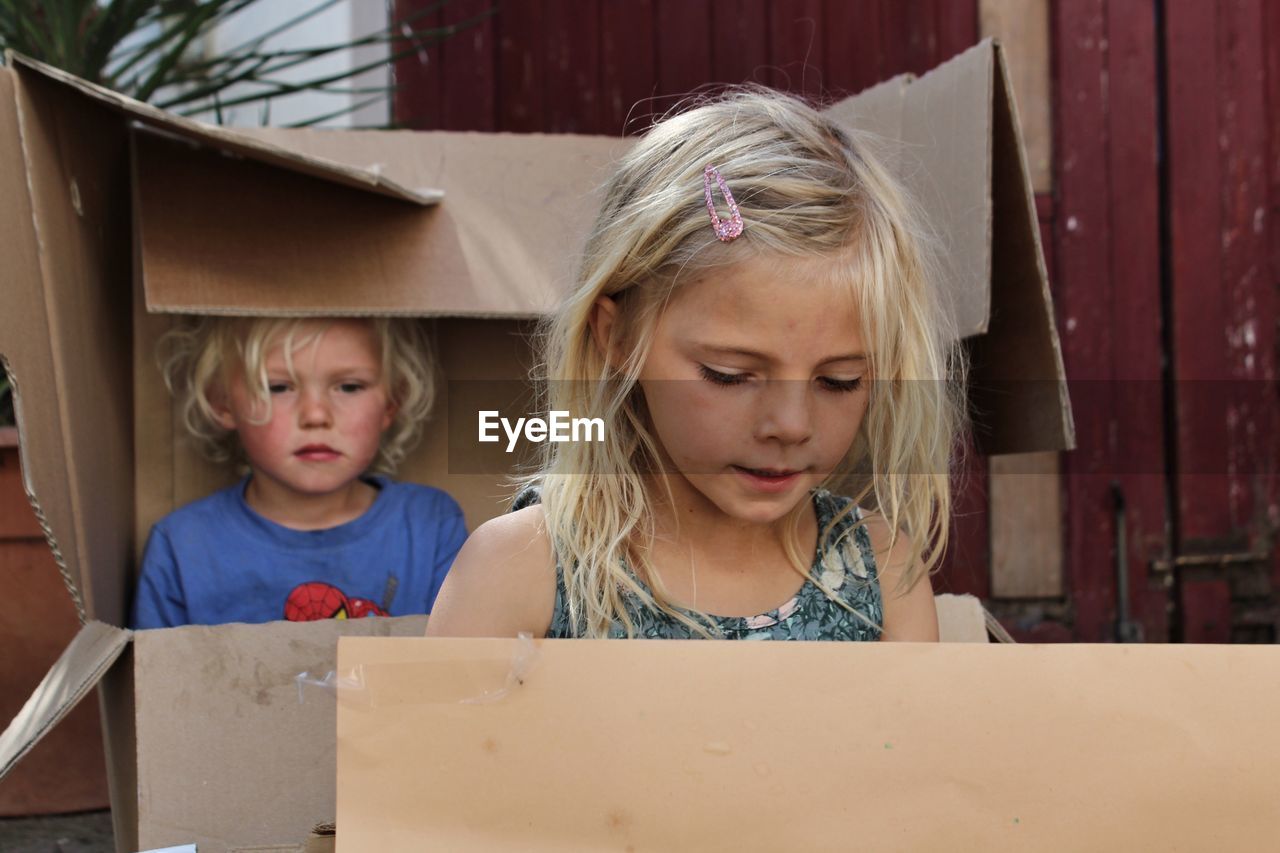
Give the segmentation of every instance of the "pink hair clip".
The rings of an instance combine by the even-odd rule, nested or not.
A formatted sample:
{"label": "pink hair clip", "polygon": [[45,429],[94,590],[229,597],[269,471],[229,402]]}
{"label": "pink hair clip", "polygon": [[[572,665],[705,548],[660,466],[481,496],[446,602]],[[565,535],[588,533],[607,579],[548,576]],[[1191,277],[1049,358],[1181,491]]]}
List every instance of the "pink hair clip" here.
{"label": "pink hair clip", "polygon": [[[734,198],[725,181],[716,167],[709,164],[704,169],[704,192],[707,208],[715,235],[723,242],[731,242],[743,233],[744,225],[739,209]],[[730,212],[727,220],[722,220],[716,212],[711,184],[713,177]]]}

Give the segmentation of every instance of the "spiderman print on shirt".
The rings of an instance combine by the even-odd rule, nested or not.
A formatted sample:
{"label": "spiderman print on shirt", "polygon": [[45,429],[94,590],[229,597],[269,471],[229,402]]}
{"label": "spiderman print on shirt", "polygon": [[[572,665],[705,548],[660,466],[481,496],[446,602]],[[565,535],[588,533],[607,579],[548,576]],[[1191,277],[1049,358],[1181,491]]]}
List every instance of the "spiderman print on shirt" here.
{"label": "spiderman print on shirt", "polygon": [[297,585],[287,597],[284,608],[284,618],[289,621],[312,621],[332,618],[339,619],[350,619],[374,616],[389,616],[384,608],[369,600],[345,595],[340,589],[326,582],[313,581]]}

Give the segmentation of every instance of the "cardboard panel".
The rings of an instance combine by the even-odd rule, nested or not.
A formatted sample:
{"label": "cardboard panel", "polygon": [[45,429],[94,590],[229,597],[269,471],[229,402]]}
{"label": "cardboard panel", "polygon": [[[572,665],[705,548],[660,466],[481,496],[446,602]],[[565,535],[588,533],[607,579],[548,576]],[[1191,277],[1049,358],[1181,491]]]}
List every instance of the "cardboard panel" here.
{"label": "cardboard panel", "polygon": [[992,168],[1005,168],[1007,163],[992,160],[992,83],[995,55],[991,42],[983,42],[914,81],[905,92],[902,137],[904,171],[899,175],[928,217],[938,243],[935,261],[961,338],[988,331],[989,316],[992,310],[992,256],[1008,250],[992,230]]}
{"label": "cardboard panel", "polygon": [[40,253],[24,161],[16,96],[16,78],[11,69],[0,67],[0,163],[6,164],[0,171],[0,245],[4,245],[5,261],[0,266],[0,290],[4,295],[4,310],[0,311],[0,363],[9,375],[14,391],[15,411],[22,437],[19,449],[24,494],[41,496],[36,511],[80,618],[84,613],[79,574],[72,574],[71,566],[78,566],[71,497],[64,451],[60,396],[46,391],[56,387],[53,343],[48,333],[48,314],[43,291]]}
{"label": "cardboard panel", "polygon": [[0,780],[4,777],[39,740],[62,719],[95,685],[128,644],[131,632],[106,625],[100,622],[90,622],[80,631],[0,737]]}
{"label": "cardboard panel", "polygon": [[125,120],[134,119],[188,140],[258,162],[354,188],[420,204],[434,204],[443,197],[438,189],[427,187],[409,188],[384,175],[376,163],[354,167],[307,156],[292,150],[263,143],[236,131],[187,119],[81,79],[54,67],[7,51],[8,65],[21,67],[29,75],[37,75],[80,96],[81,101],[92,102],[124,114]]}
{"label": "cardboard panel", "polygon": [[142,133],[138,138],[139,231],[149,310],[194,313],[309,314],[411,314],[433,316],[533,317],[550,310],[571,275],[575,258],[600,201],[596,192],[624,141],[595,138],[433,133],[368,132],[296,134],[285,139],[338,158],[374,158],[407,180],[436,183],[448,194],[448,203],[426,211],[253,163],[240,162]]}
{"label": "cardboard panel", "polygon": [[[118,498],[132,493],[132,442],[128,308],[129,232],[127,166],[124,130],[116,116],[35,75],[17,71],[15,89],[34,229],[38,238],[43,309],[20,317],[24,327],[19,334],[45,337],[51,371],[32,377],[46,383],[37,393],[56,399],[56,409],[43,409],[37,418],[23,408],[22,439],[33,443],[32,467],[46,475],[61,468],[68,480],[37,485],[36,496],[43,503],[48,495],[52,533],[82,594],[87,615],[120,624],[124,610],[123,570],[130,549],[131,503]],[[66,498],[68,512],[55,504]]]}
{"label": "cardboard panel", "polygon": [[333,819],[335,812],[335,695],[322,687],[303,687],[301,694],[295,677],[304,672],[320,680],[333,670],[338,635],[420,636],[425,632],[426,617],[406,617],[398,619],[367,619],[257,625],[195,626],[139,632],[135,635],[133,675],[136,689],[137,846],[127,849],[148,849],[195,842],[203,853],[305,838],[315,824]]}
{"label": "cardboard panel", "polygon": [[970,393],[978,447],[987,454],[1073,449],[1075,432],[1051,297],[1017,117],[1007,72],[998,50],[995,72],[993,139],[995,222],[992,279],[992,313],[987,334],[971,339]]}
{"label": "cardboard panel", "polygon": [[1267,775],[1280,759],[1273,709],[1280,698],[1275,654],[1268,648],[1157,646],[647,642],[343,638],[339,644],[339,669],[361,685],[341,693],[338,715],[338,824],[343,850],[790,849],[870,849],[1249,849],[1274,834],[1280,815]]}

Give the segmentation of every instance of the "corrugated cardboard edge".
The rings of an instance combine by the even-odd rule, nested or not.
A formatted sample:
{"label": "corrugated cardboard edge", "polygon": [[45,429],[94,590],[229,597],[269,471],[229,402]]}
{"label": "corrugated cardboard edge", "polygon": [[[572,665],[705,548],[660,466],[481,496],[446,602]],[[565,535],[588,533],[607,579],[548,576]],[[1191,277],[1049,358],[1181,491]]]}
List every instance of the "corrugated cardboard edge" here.
{"label": "corrugated cardboard edge", "polygon": [[992,181],[996,218],[993,240],[992,303],[1000,308],[990,318],[989,333],[971,340],[970,401],[985,427],[974,431],[977,445],[987,455],[1055,450],[1064,451],[1075,447],[1074,424],[1040,236],[1038,217],[1011,84],[1001,49],[996,44],[992,132],[994,169]]}
{"label": "corrugated cardboard edge", "polygon": [[[66,480],[66,466],[53,464],[33,465],[31,441],[24,414],[28,402],[22,390],[27,379],[36,387],[49,385],[59,372],[51,339],[29,333],[36,316],[44,321],[37,326],[47,327],[49,312],[44,285],[44,248],[34,214],[29,170],[25,169],[26,151],[16,74],[10,68],[0,67],[0,109],[10,114],[14,135],[0,141],[0,150],[14,149],[12,159],[24,168],[21,176],[9,175],[18,186],[7,190],[0,214],[0,233],[5,234],[6,263],[0,279],[5,295],[5,310],[0,312],[0,345],[7,349],[0,353],[0,367],[10,380],[18,437],[19,461],[24,490],[81,622],[86,622],[86,609],[80,578],[73,577],[69,562],[54,532],[55,519],[70,519],[74,525],[74,510],[55,501],[48,514],[37,495],[44,492],[69,496],[61,503],[69,502],[70,487]],[[66,414],[60,394],[43,404],[50,410],[42,419],[60,432],[45,444],[45,448],[63,448]],[[24,323],[24,328],[8,328],[6,320]],[[35,477],[38,470],[46,488],[37,488]]]}
{"label": "corrugated cardboard edge", "polygon": [[1067,382],[1059,332],[1055,321],[1054,308],[1039,226],[1034,187],[1012,78],[999,40],[992,40],[995,49],[996,71],[1011,119],[1011,125],[1018,166],[1022,176],[1027,216],[1031,224],[1030,230],[1033,240],[1035,261],[1039,274],[1040,296],[1055,362],[1062,421],[1063,444],[1057,449],[1065,451],[1076,449],[1074,417]]}
{"label": "corrugated cardboard edge", "polygon": [[92,621],[83,627],[0,737],[0,780],[4,777],[99,681],[125,650],[132,636],[131,631]]}
{"label": "corrugated cardboard edge", "polygon": [[144,123],[201,144],[253,160],[420,205],[431,205],[443,200],[443,191],[431,188],[411,189],[384,175],[376,164],[361,169],[318,157],[305,155],[228,129],[184,118],[100,86],[90,83],[61,70],[11,51],[6,51],[6,62],[10,67],[24,69],[44,76]]}

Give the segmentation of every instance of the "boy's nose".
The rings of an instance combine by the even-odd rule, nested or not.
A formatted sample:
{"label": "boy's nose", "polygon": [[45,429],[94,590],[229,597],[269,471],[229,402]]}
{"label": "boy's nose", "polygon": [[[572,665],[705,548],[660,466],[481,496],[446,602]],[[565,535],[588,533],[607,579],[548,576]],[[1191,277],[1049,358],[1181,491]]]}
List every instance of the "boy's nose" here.
{"label": "boy's nose", "polygon": [[303,390],[300,396],[299,403],[299,421],[303,427],[317,427],[328,426],[331,421],[331,412],[328,403],[323,394],[319,394]]}
{"label": "boy's nose", "polygon": [[761,407],[757,418],[756,437],[761,440],[776,440],[786,444],[799,444],[809,439],[812,433],[812,421],[810,387],[808,382],[797,380],[771,380],[766,383],[761,398]]}

